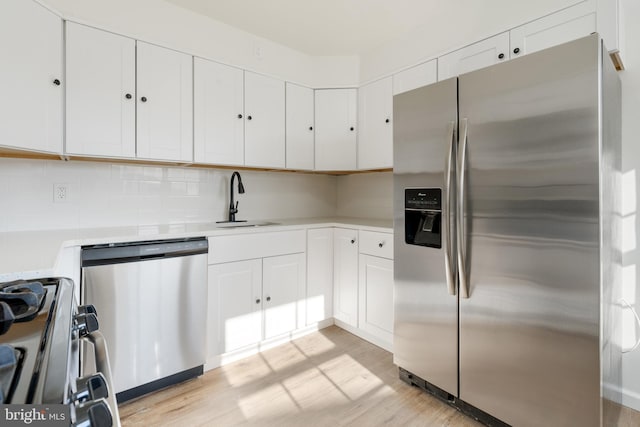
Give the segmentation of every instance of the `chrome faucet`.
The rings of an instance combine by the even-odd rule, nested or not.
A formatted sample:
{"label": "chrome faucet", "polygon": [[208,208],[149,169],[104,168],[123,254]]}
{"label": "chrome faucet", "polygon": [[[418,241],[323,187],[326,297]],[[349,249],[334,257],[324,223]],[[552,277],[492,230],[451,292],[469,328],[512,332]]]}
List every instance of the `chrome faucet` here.
{"label": "chrome faucet", "polygon": [[238,183],[238,190],[239,194],[244,194],[245,190],[242,182],[240,174],[238,171],[234,171],[231,177],[230,184],[230,201],[228,217],[228,222],[245,222],[243,221],[236,221],[235,216],[238,211],[238,202],[236,201],[234,206],[234,180],[237,175]]}

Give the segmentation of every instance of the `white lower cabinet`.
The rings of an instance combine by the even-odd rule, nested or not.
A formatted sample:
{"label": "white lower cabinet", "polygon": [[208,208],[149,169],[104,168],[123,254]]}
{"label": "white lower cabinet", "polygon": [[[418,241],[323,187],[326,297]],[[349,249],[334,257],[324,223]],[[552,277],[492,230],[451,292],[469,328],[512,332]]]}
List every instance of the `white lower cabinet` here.
{"label": "white lower cabinet", "polygon": [[[210,238],[208,289],[207,346],[207,368],[213,368],[227,361],[234,360],[257,351],[275,340],[289,339],[291,333],[305,326],[306,261],[305,250],[305,230],[221,236]],[[280,245],[268,245],[277,239]]]}
{"label": "white lower cabinet", "polygon": [[316,323],[333,317],[333,228],[321,228],[307,230],[307,283],[306,306],[306,325],[312,325]]}
{"label": "white lower cabinet", "polygon": [[334,318],[346,324],[354,327],[358,327],[358,231],[354,229],[335,228],[334,233]]}
{"label": "white lower cabinet", "polygon": [[208,352],[209,356],[230,352],[259,342],[262,335],[262,307],[261,303],[262,287],[262,259],[240,261],[214,265],[209,266],[208,319]]}
{"label": "white lower cabinet", "polygon": [[262,303],[264,318],[264,339],[273,338],[295,330],[304,325],[304,309],[306,265],[304,253],[300,253],[267,258],[263,259]]}
{"label": "white lower cabinet", "polygon": [[359,328],[371,335],[374,343],[391,350],[393,340],[394,301],[393,296],[393,260],[369,255],[360,254],[359,259]]}

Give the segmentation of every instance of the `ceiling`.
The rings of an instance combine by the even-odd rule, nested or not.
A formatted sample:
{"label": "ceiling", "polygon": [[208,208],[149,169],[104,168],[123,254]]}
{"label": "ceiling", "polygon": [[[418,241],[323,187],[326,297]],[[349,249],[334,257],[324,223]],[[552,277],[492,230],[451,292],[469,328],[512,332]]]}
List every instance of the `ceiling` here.
{"label": "ceiling", "polygon": [[228,0],[165,0],[168,2],[294,49],[310,55],[360,55],[401,37],[427,21],[430,15],[437,11],[444,2],[437,0]]}

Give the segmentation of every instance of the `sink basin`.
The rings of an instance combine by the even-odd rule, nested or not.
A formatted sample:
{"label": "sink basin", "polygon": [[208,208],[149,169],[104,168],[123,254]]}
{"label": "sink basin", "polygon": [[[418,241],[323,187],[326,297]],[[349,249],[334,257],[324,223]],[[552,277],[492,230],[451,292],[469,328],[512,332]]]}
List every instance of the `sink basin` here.
{"label": "sink basin", "polygon": [[216,228],[227,228],[225,229],[234,228],[260,227],[267,226],[275,225],[279,225],[282,223],[264,221],[260,222],[255,222],[252,221],[248,222],[240,222],[218,223],[216,224]]}

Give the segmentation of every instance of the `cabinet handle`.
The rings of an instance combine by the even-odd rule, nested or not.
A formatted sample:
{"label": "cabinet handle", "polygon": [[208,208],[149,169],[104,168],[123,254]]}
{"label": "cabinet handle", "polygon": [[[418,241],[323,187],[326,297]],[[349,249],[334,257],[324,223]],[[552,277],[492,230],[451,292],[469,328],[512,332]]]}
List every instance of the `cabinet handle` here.
{"label": "cabinet handle", "polygon": [[504,53],[500,53],[498,56],[498,57],[500,60],[504,59],[504,55],[505,57]]}
{"label": "cabinet handle", "polygon": [[354,131],[354,127],[350,127],[350,131]]}
{"label": "cabinet handle", "polygon": [[309,131],[312,131],[313,129],[313,128],[311,125],[309,128]]}
{"label": "cabinet handle", "polygon": [[271,301],[271,297],[269,296],[266,298],[267,302]]}
{"label": "cabinet handle", "polygon": [[250,114],[248,117],[247,115],[247,120],[252,120],[252,116]]}
{"label": "cabinet handle", "polygon": [[128,93],[125,95],[125,98],[129,100],[130,99],[132,99],[132,95]]}
{"label": "cabinet handle", "polygon": [[242,114],[238,114],[237,117],[238,119],[242,119],[243,117],[243,115]]}
{"label": "cabinet handle", "polygon": [[519,54],[520,52],[520,48],[515,48],[513,51],[514,54]]}
{"label": "cabinet handle", "polygon": [[261,300],[259,298],[257,299],[256,300],[256,304],[260,304]]}
{"label": "cabinet handle", "polygon": [[390,121],[390,120],[388,117],[385,121],[385,123],[389,123]]}
{"label": "cabinet handle", "polygon": [[141,96],[141,100],[143,103],[147,102],[147,98],[143,96],[142,98]]}
{"label": "cabinet handle", "polygon": [[58,79],[54,79],[53,82],[54,85],[59,86],[61,85],[61,81]]}
{"label": "cabinet handle", "polygon": [[357,241],[355,239],[351,239],[350,243],[351,241],[351,244],[353,244]]}
{"label": "cabinet handle", "polygon": [[380,249],[381,248],[384,246],[384,242],[380,242],[378,245]]}

